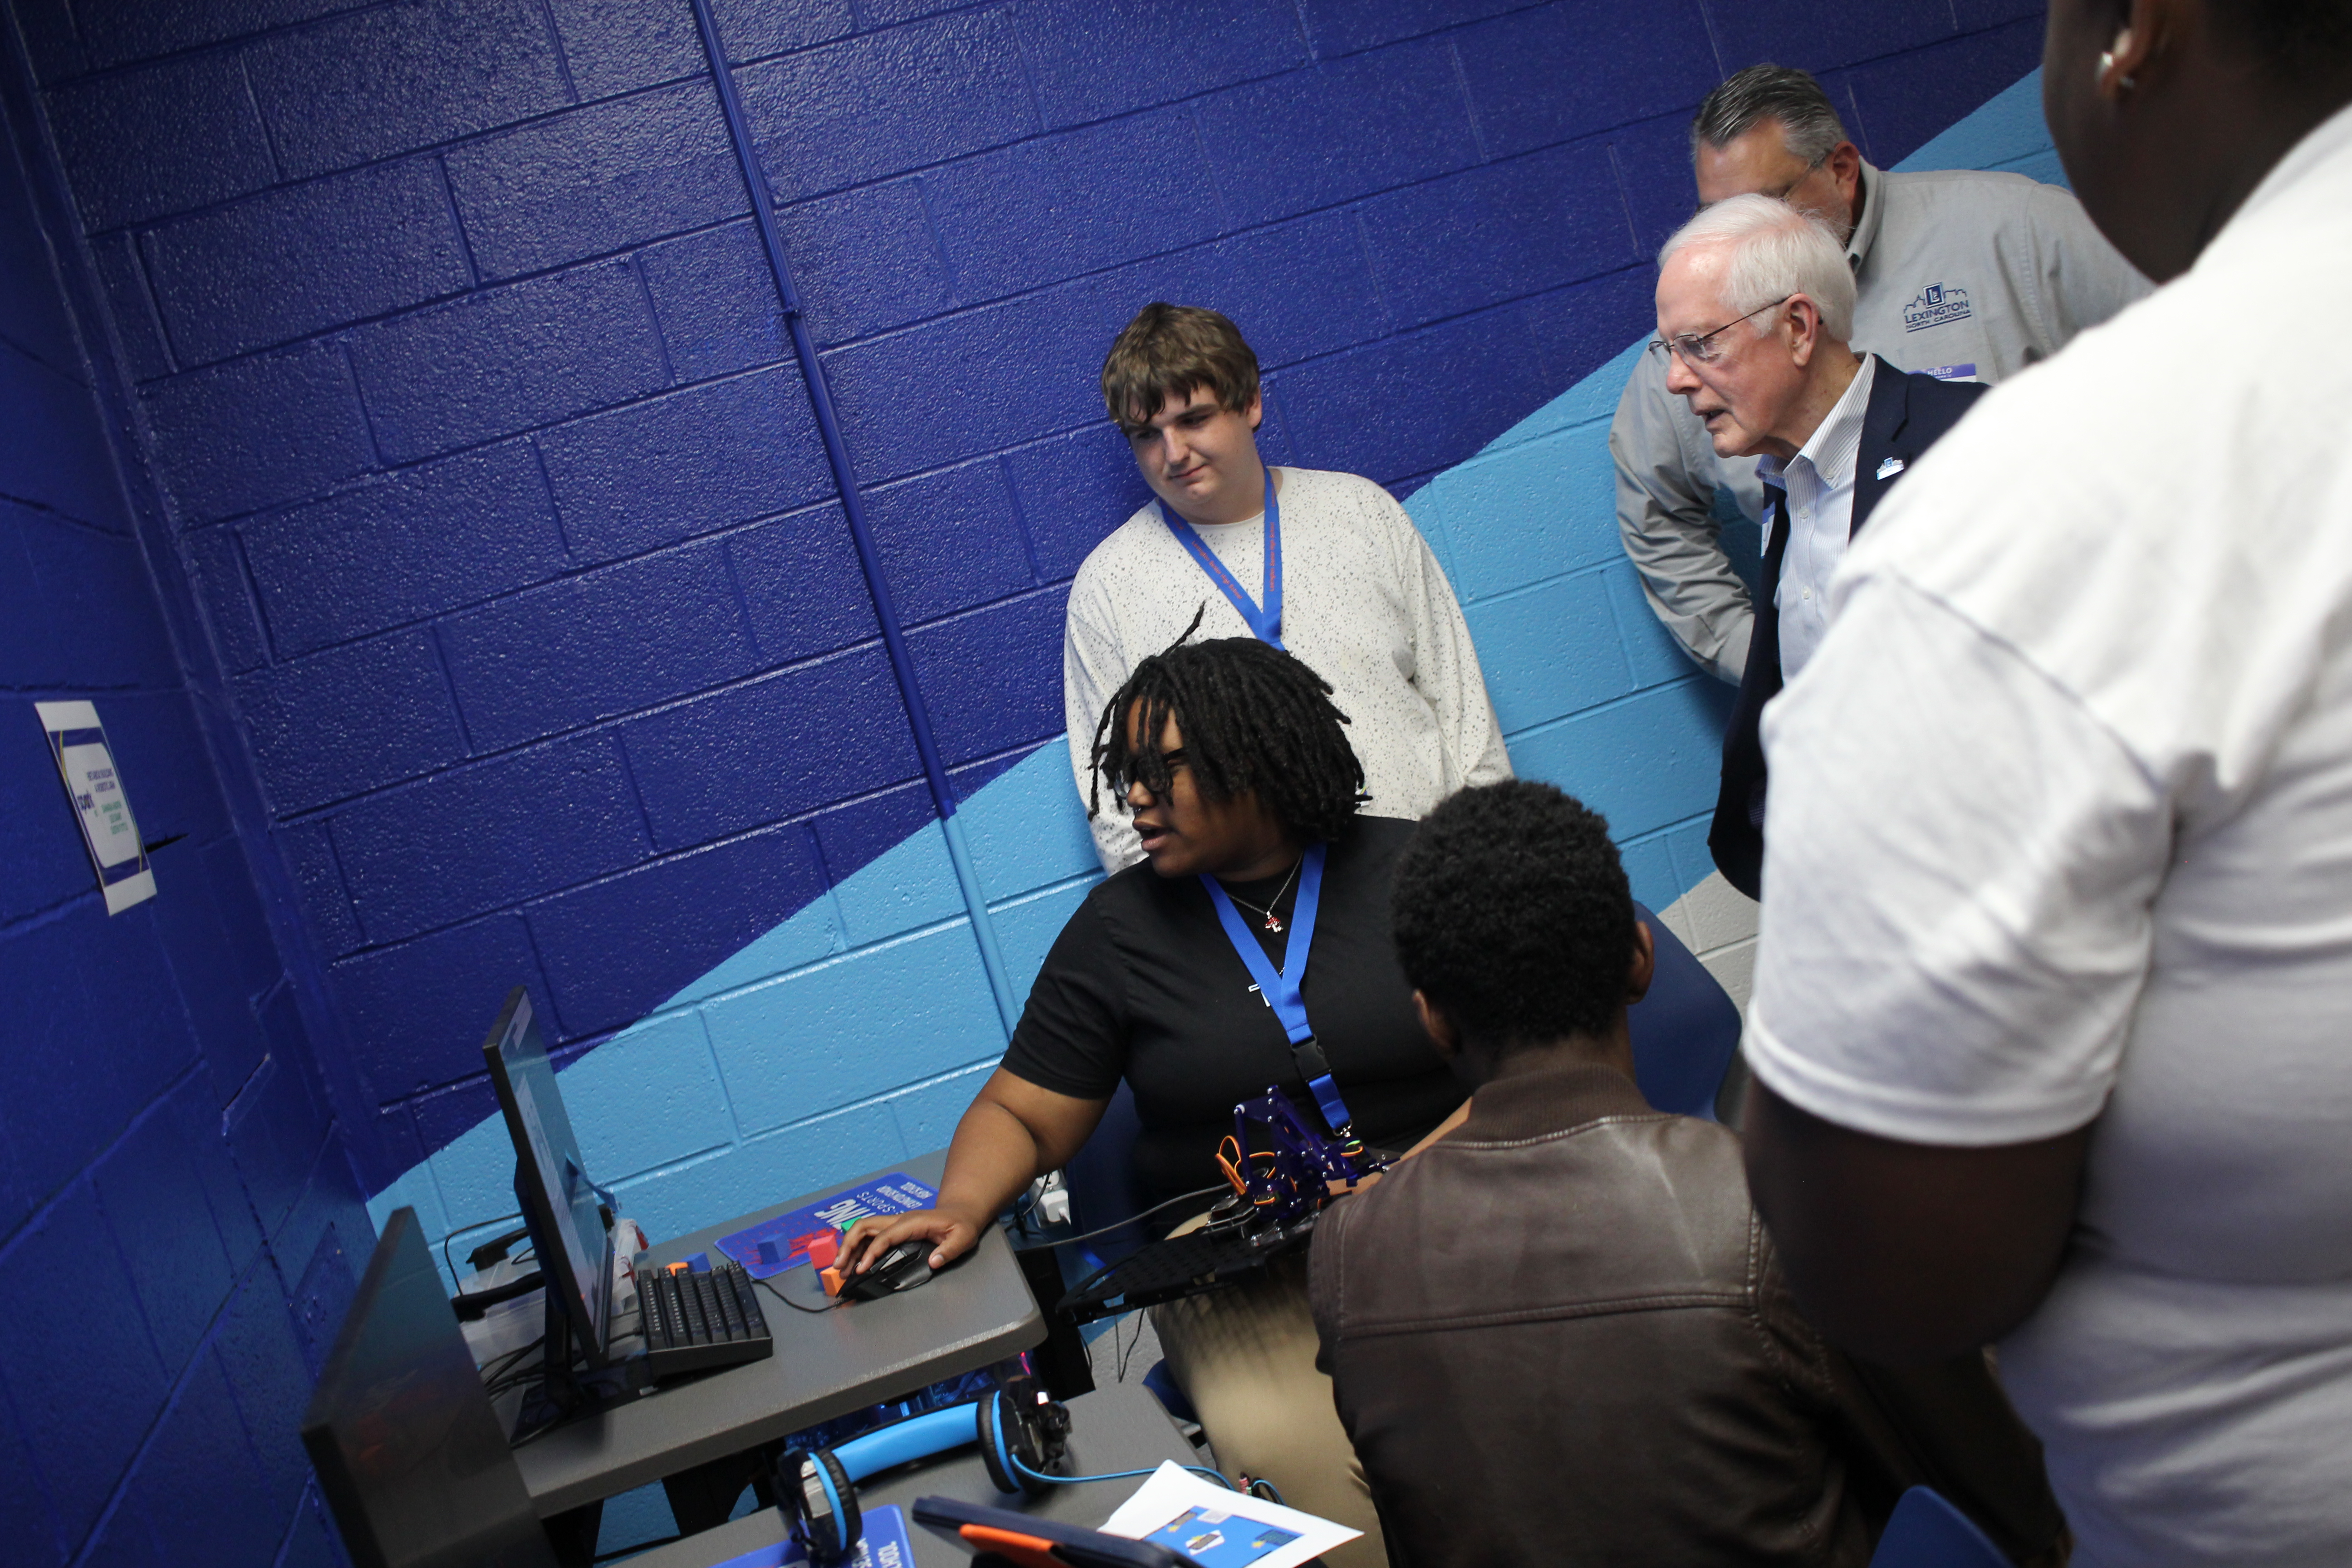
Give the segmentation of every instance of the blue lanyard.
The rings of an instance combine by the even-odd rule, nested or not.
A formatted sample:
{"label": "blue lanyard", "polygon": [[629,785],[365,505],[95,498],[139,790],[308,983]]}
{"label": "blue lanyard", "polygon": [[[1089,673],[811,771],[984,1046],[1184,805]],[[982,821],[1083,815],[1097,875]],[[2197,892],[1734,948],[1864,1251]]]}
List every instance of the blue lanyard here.
{"label": "blue lanyard", "polygon": [[1256,637],[1281,650],[1282,589],[1279,512],[1272,468],[1265,468],[1263,588],[1266,599],[1263,608],[1250,597],[1234,576],[1188,522],[1163,500],[1159,503],[1160,515],[1170,531],[1232,604]]}
{"label": "blue lanyard", "polygon": [[1328,845],[1318,842],[1305,850],[1298,891],[1281,971],[1277,972],[1218,880],[1206,873],[1201,875],[1229,940],[1286,1031],[1296,1061],[1333,1133],[1345,1135],[1350,1117],[1309,1024],[1300,987],[1310,952]]}

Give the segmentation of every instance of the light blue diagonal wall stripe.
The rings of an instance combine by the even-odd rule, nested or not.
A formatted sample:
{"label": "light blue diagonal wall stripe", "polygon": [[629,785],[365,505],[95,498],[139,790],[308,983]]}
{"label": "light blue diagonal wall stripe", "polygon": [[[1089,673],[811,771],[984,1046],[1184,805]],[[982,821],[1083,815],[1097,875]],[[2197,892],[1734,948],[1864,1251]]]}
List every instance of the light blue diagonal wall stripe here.
{"label": "light blue diagonal wall stripe", "polygon": [[[567,1067],[559,1079],[591,1169],[655,1235],[674,1234],[945,1142],[1003,1038],[944,838],[933,822]],[[1729,689],[1696,671],[1652,617],[1618,544],[1606,431],[1637,343],[1414,493],[1407,502],[1462,598],[1517,771],[1569,788],[1610,818],[1638,898],[1663,910],[1712,870],[1704,841]],[[976,794],[959,813],[1013,987],[1024,994],[1058,929],[1098,874],[1063,746],[1045,745]],[[489,1118],[414,1166],[370,1204],[379,1226],[394,1206],[415,1204],[433,1237],[479,1228],[509,1211],[511,1159],[502,1124]],[[2003,168],[2056,183],[2061,178],[2039,110],[2039,72],[2029,75],[1897,166]]]}
{"label": "light blue diagonal wall stripe", "polygon": [[[942,1143],[1004,1041],[945,843],[933,822],[562,1070],[560,1081],[589,1167],[655,1235],[676,1233],[755,1205],[761,1194],[791,1194]],[[960,813],[1012,979],[1024,995],[1060,925],[1099,873],[1061,747],[1043,747],[974,795]],[[377,1224],[402,1205],[415,1205],[432,1238],[479,1229],[511,1210],[511,1154],[502,1123],[492,1116],[437,1150],[371,1200]]]}
{"label": "light blue diagonal wall stripe", "polygon": [[2062,187],[2069,186],[2043,119],[2041,102],[2042,72],[2037,68],[1895,165],[1899,170],[1979,169],[2011,172]]}

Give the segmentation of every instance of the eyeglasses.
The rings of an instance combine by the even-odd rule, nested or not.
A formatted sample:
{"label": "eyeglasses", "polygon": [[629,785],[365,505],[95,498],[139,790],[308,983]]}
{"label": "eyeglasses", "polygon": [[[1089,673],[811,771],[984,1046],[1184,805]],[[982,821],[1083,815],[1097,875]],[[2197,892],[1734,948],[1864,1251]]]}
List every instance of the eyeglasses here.
{"label": "eyeglasses", "polygon": [[1792,293],[1765,306],[1756,308],[1703,334],[1678,334],[1670,340],[1654,337],[1646,346],[1650,353],[1663,360],[1670,353],[1680,356],[1685,364],[1694,367],[1716,363],[1725,352],[1714,342],[1720,334],[1764,311],[1778,309],[1798,296]]}
{"label": "eyeglasses", "polygon": [[1776,188],[1757,193],[1770,199],[1786,201],[1796,187],[1807,179],[1826,162],[1829,153],[1824,153],[1821,157],[1812,161],[1798,175]]}

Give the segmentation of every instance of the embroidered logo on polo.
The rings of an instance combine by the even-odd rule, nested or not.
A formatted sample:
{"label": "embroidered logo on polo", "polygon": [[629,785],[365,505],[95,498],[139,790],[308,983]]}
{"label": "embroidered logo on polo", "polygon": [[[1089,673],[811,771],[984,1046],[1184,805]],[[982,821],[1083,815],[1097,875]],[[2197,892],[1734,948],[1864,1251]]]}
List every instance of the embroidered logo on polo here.
{"label": "embroidered logo on polo", "polygon": [[1972,314],[1967,291],[1939,282],[1927,285],[1904,309],[1906,331],[1916,331],[1969,319]]}

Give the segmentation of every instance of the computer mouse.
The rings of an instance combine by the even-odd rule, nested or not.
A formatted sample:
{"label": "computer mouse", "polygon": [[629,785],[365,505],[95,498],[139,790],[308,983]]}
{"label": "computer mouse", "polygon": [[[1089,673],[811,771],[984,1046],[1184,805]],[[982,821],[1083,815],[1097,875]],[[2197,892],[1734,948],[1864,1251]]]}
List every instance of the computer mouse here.
{"label": "computer mouse", "polygon": [[871,1267],[850,1276],[842,1288],[841,1298],[851,1300],[868,1300],[928,1284],[932,1271],[928,1260],[937,1244],[924,1240],[912,1240],[899,1243],[874,1260]]}

